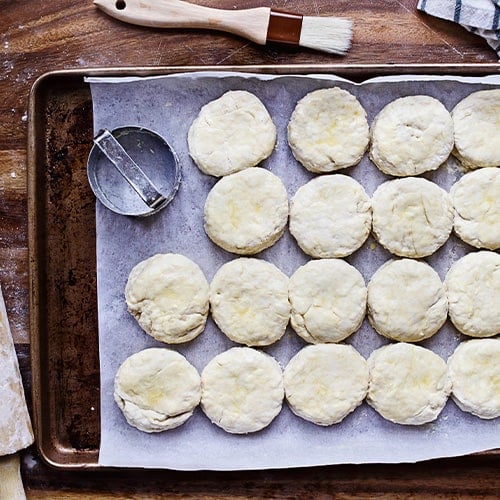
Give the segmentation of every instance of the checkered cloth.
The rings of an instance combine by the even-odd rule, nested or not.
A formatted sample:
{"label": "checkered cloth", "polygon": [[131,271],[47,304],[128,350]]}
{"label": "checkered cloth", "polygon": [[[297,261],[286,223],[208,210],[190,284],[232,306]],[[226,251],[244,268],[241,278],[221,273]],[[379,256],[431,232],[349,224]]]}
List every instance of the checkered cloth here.
{"label": "checkered cloth", "polygon": [[485,38],[488,44],[496,51],[500,59],[500,0],[418,0],[417,9],[431,15],[458,23],[468,30]]}

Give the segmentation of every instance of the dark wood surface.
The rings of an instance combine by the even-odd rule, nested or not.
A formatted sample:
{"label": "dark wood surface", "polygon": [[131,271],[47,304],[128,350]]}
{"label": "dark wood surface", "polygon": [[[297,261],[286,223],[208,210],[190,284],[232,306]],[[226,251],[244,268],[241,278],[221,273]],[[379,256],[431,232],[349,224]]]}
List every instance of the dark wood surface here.
{"label": "dark wood surface", "polygon": [[[266,5],[311,15],[342,15],[354,20],[354,39],[352,48],[346,57],[331,56],[307,50],[285,51],[258,46],[234,36],[213,32],[199,32],[192,30],[157,30],[125,25],[98,12],[90,1],[63,1],[28,2],[24,0],[0,0],[0,279],[18,352],[27,391],[29,397],[29,340],[26,161],[28,93],[35,80],[46,72],[55,69],[149,66],[163,66],[325,64],[497,63],[496,55],[482,39],[451,23],[429,17],[416,11],[416,0],[400,0],[315,2],[292,0],[272,1]],[[74,498],[161,498],[193,497],[206,499],[219,498],[369,498],[382,495],[395,498],[414,497],[455,497],[498,498],[500,491],[497,454],[392,466],[340,466],[281,471],[261,471],[238,473],[184,473],[169,471],[135,471],[63,472],[44,465],[33,447],[23,453],[23,476],[29,498],[69,499]],[[233,9],[237,3],[226,0],[198,0],[198,4]],[[256,1],[237,2],[238,8],[265,5]]]}

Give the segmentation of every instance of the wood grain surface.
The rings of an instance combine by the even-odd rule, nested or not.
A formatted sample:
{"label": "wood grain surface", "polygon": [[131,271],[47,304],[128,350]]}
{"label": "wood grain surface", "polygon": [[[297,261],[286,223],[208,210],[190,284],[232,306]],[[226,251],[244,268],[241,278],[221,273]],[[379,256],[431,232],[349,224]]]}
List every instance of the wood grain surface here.
{"label": "wood grain surface", "polygon": [[[197,0],[198,4],[227,9],[266,6],[312,15],[331,15],[348,17],[354,21],[354,44],[346,57],[328,55],[308,50],[287,51],[258,46],[232,35],[191,30],[159,30],[127,25],[110,18],[95,8],[90,0],[48,0],[36,3],[25,0],[0,0],[0,277],[29,400],[28,274],[26,180],[26,158],[28,94],[35,80],[49,70],[76,68],[188,65],[233,65],[425,63],[496,63],[496,55],[482,39],[449,22],[429,17],[416,11],[416,0],[347,0],[327,1],[271,0],[267,3],[255,1]],[[387,467],[380,465],[323,467],[283,471],[259,471],[239,473],[185,473],[170,471],[133,471],[61,472],[44,465],[33,446],[23,455],[23,475],[28,497],[48,499],[185,498],[371,498],[381,496],[389,498],[499,498],[500,484],[497,456],[477,456]]]}

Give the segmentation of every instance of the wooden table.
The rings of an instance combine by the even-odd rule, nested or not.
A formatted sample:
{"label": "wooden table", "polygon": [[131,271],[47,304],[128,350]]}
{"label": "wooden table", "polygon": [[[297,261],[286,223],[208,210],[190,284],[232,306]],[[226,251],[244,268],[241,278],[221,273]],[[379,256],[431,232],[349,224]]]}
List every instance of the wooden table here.
{"label": "wooden table", "polygon": [[[91,3],[73,0],[36,2],[3,0],[1,4],[0,36],[0,282],[3,288],[28,397],[30,387],[26,178],[26,146],[28,93],[36,78],[49,70],[94,67],[240,65],[410,63],[496,63],[496,55],[482,39],[451,23],[426,16],[416,11],[416,0],[370,0],[326,2],[272,1],[271,6],[312,15],[343,15],[354,20],[354,43],[346,57],[331,56],[307,50],[292,52],[260,47],[234,36],[212,32],[197,32],[193,30],[162,31],[125,25],[102,14]],[[414,465],[380,466],[338,466],[282,471],[258,471],[239,473],[184,473],[172,471],[127,471],[63,472],[50,468],[42,462],[34,446],[23,453],[23,477],[29,498],[175,498],[179,497],[216,498],[309,498],[313,497],[366,498],[383,494],[390,497],[498,497],[500,490],[497,457],[490,455],[433,461]],[[199,4],[232,9],[236,4],[227,0],[198,0]],[[258,6],[260,1],[237,2],[239,8]]]}

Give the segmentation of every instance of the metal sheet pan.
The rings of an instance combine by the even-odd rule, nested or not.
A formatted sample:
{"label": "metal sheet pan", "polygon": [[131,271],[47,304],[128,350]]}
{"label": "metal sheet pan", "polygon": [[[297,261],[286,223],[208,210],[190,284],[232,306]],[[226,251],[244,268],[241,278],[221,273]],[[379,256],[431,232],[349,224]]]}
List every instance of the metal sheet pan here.
{"label": "metal sheet pan", "polygon": [[[56,467],[67,469],[100,468],[97,464],[100,433],[99,392],[99,373],[95,241],[95,199],[86,178],[86,160],[92,144],[92,105],[89,86],[84,82],[84,76],[141,76],[203,70],[238,71],[285,74],[332,73],[358,82],[374,76],[397,74],[446,74],[476,76],[500,73],[500,65],[469,65],[365,65],[361,66],[323,65],[202,67],[111,68],[57,71],[45,74],[33,84],[30,96],[28,132],[28,191],[30,318],[33,411],[36,440],[40,454],[46,462]],[[496,450],[487,453],[500,453]]]}

